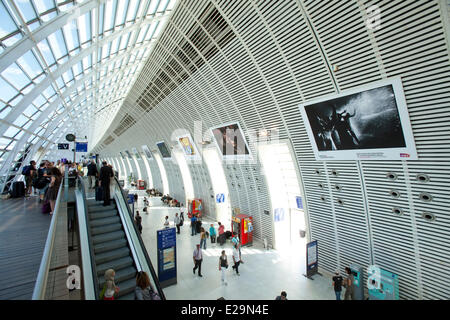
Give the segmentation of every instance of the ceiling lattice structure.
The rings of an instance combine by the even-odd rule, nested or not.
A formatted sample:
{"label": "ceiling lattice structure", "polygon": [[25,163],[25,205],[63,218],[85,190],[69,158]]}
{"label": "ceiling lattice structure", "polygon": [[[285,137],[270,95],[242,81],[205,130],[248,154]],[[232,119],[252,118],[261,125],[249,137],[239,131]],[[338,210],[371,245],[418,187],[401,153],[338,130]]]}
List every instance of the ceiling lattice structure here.
{"label": "ceiling lattice structure", "polygon": [[73,133],[78,137],[87,138],[93,147],[109,126],[140,71],[143,64],[150,53],[175,5],[175,0],[1,0],[0,6],[0,175],[4,182],[11,172],[17,171],[27,154],[44,153],[55,150],[58,142],[64,142],[65,133]]}

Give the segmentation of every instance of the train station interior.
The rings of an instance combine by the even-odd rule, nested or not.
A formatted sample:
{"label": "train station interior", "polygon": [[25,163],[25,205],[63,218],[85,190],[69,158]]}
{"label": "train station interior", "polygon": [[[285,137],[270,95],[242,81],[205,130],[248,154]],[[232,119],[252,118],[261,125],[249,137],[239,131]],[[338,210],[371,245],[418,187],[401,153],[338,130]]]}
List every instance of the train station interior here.
{"label": "train station interior", "polygon": [[450,300],[450,7],[450,0],[278,0],[0,0],[0,300],[282,300]]}

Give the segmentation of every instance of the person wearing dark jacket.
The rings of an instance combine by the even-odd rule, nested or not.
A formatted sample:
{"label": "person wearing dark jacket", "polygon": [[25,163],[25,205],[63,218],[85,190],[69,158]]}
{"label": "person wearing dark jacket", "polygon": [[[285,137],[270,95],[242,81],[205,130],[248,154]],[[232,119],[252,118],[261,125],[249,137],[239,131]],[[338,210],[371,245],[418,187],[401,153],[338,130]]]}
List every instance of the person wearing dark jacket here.
{"label": "person wearing dark jacket", "polygon": [[100,170],[99,177],[99,185],[102,189],[103,193],[103,199],[104,201],[103,206],[109,206],[110,204],[110,183],[111,179],[113,176],[113,170],[108,166],[106,161],[101,162],[103,166]]}
{"label": "person wearing dark jacket", "polygon": [[88,178],[89,188],[91,189],[95,187],[95,181],[98,173],[96,164],[95,164],[94,160],[90,160],[92,161],[87,165],[88,173],[87,172]]}

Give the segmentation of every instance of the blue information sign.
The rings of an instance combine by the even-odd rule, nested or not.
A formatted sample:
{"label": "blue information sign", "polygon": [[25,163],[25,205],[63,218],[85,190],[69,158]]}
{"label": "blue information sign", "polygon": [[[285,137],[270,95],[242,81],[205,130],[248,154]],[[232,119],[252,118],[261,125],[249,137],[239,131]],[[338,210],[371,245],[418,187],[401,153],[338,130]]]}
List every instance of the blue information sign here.
{"label": "blue information sign", "polygon": [[318,241],[316,240],[311,242],[307,243],[306,254],[306,274],[305,276],[309,278],[313,275],[317,273],[318,273]]}
{"label": "blue information sign", "polygon": [[76,152],[87,152],[88,147],[88,143],[86,142],[76,142]]}
{"label": "blue information sign", "polygon": [[177,283],[176,255],[176,228],[165,228],[157,231],[157,244],[158,252],[157,250],[158,260],[158,276],[160,283],[163,288],[173,284]]}
{"label": "blue information sign", "polygon": [[134,202],[134,194],[128,194],[128,204],[133,204]]}
{"label": "blue information sign", "polygon": [[296,198],[297,208],[299,209],[303,209],[302,197],[298,196]]}
{"label": "blue information sign", "polygon": [[225,195],[222,193],[218,194],[216,196],[216,202],[219,203],[224,203],[225,199]]}

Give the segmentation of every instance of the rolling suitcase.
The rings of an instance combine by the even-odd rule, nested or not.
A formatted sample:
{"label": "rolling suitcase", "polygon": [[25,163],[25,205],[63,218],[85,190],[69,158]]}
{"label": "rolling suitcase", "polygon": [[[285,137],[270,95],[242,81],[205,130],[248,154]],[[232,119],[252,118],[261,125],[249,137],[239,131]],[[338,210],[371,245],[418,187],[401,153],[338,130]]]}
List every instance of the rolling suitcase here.
{"label": "rolling suitcase", "polygon": [[95,200],[98,201],[102,201],[103,199],[103,188],[101,187],[97,187],[95,191]]}
{"label": "rolling suitcase", "polygon": [[23,181],[17,181],[12,184],[11,196],[12,198],[16,198],[25,196],[25,185]]}

